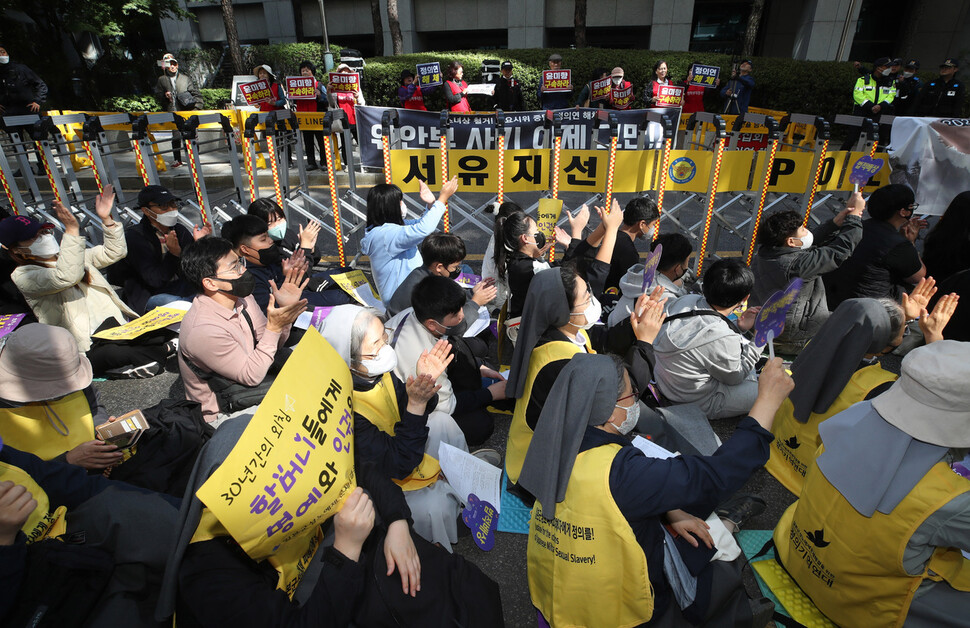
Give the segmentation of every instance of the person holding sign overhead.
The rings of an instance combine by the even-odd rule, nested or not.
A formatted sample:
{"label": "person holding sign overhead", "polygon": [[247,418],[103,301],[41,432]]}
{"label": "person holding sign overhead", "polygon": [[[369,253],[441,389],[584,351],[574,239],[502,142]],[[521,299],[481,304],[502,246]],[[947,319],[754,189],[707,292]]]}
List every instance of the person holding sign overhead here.
{"label": "person holding sign overhead", "polygon": [[401,85],[397,91],[398,98],[402,105],[405,109],[421,111],[427,111],[420,85],[415,82],[415,74],[408,69],[401,71],[400,79]]}
{"label": "person holding sign overhead", "polygon": [[455,112],[470,112],[471,108],[467,99],[467,93],[468,85],[463,79],[463,67],[461,63],[457,61],[452,61],[449,65],[446,71],[447,77],[445,95],[446,100],[450,107],[450,111]]}
{"label": "person holding sign overhead", "polygon": [[[294,101],[296,112],[309,112],[326,111],[328,107],[328,97],[325,84],[315,79],[316,66],[308,60],[304,60],[299,67],[301,76],[312,81],[314,98],[299,99]],[[317,166],[315,142],[319,150],[321,164],[325,165],[324,139],[322,130],[301,130],[307,159],[307,170],[316,170],[320,166]]]}

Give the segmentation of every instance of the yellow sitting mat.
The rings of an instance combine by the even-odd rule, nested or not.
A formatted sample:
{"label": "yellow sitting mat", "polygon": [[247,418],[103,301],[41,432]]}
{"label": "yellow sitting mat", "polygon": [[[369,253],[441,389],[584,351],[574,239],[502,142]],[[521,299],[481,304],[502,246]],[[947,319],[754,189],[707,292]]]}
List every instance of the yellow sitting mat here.
{"label": "yellow sitting mat", "polygon": [[837,626],[821,613],[814,604],[778,562],[772,558],[765,559],[750,563],[752,567],[781,603],[792,618],[807,628],[837,628]]}

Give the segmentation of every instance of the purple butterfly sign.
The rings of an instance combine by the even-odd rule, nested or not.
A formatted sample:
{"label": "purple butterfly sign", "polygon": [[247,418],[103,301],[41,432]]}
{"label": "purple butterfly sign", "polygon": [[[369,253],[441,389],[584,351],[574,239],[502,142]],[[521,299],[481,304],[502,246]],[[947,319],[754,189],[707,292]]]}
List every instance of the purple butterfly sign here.
{"label": "purple butterfly sign", "polygon": [[878,174],[884,165],[883,159],[864,156],[856,161],[851,170],[849,176],[849,182],[855,186],[855,191],[858,192],[860,186],[864,186],[870,179]]}
{"label": "purple butterfly sign", "polygon": [[461,513],[462,520],[472,532],[474,542],[484,551],[489,551],[494,547],[495,539],[495,533],[498,523],[499,513],[493,505],[486,501],[480,500],[474,493],[470,493],[467,500],[468,505]]}
{"label": "purple butterfly sign", "polygon": [[755,330],[754,343],[758,346],[768,345],[770,358],[774,358],[773,340],[783,332],[787,313],[795,302],[804,282],[801,278],[795,278],[785,290],[774,293],[763,305],[757,316],[754,328]]}
{"label": "purple butterfly sign", "polygon": [[654,281],[662,253],[662,244],[657,244],[656,248],[648,255],[645,261],[644,267],[642,288],[642,292],[646,293]]}

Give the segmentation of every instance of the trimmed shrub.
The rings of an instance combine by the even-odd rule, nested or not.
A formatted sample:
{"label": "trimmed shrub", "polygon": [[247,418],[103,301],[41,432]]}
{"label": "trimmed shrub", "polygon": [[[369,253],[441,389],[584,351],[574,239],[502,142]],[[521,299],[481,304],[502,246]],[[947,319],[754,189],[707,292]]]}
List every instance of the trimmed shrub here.
{"label": "trimmed shrub", "polygon": [[[101,103],[101,111],[137,113],[146,112],[158,112],[164,110],[160,101],[154,95],[132,95],[108,98]],[[218,88],[216,89],[201,89],[203,100],[203,108],[207,110],[219,109],[221,104],[230,99],[230,88]]]}

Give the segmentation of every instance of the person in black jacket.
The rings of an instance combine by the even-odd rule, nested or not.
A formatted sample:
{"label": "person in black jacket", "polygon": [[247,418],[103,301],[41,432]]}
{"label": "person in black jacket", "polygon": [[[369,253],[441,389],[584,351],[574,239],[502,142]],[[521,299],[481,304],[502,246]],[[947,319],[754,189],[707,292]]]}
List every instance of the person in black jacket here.
{"label": "person in black jacket", "polygon": [[[179,71],[179,63],[171,53],[166,53],[161,60],[163,75],[158,77],[155,87],[155,95],[161,102],[166,111],[172,112],[185,111],[190,111],[202,108],[203,100],[201,92],[190,75]],[[172,136],[173,161],[170,165],[174,168],[182,167],[181,155],[182,139],[181,134],[177,129]]]}
{"label": "person in black jacket", "polygon": [[[10,56],[4,47],[0,45],[0,116],[15,116],[39,113],[48,96],[48,88],[45,82],[26,65],[10,62]],[[6,127],[8,133],[19,132],[21,140],[30,140],[26,135],[28,127]],[[42,168],[39,153],[31,146],[35,153],[38,165]]]}
{"label": "person in black jacket", "polygon": [[525,111],[524,99],[522,94],[520,81],[512,76],[513,70],[513,64],[509,61],[504,61],[501,65],[501,73],[496,82],[494,108],[506,111]]}
{"label": "person in black jacket", "polygon": [[128,252],[127,257],[114,265],[110,272],[112,281],[122,285],[125,300],[137,313],[142,314],[160,306],[194,295],[194,290],[180,276],[180,261],[182,249],[201,237],[211,234],[211,225],[195,226],[192,232],[178,222],[180,200],[161,185],[151,185],[144,188],[138,195],[138,208],[144,213],[141,222],[126,228],[125,235]]}
{"label": "person in black jacket", "polygon": [[299,231],[289,224],[283,211],[272,197],[261,197],[252,202],[247,209],[247,214],[256,216],[267,222],[269,236],[278,243],[284,255],[290,256],[302,249],[306,258],[311,261],[311,267],[319,264],[323,254],[322,245],[318,238],[321,227],[320,223],[314,220],[309,220],[306,226],[298,225]]}
{"label": "person in black jacket", "polygon": [[793,279],[801,278],[804,282],[796,300],[789,310],[783,333],[774,340],[776,350],[785,353],[798,353],[817,332],[829,315],[822,275],[836,269],[850,256],[862,237],[861,216],[866,206],[860,193],[856,191],[848,207],[832,219],[823,223],[813,232],[803,226],[801,214],[794,211],[777,212],[764,219],[758,237],[761,245],[752,263],[755,279],[748,306],[761,306],[777,291],[785,290]]}
{"label": "person in black jacket", "polygon": [[916,115],[916,107],[920,92],[923,85],[921,79],[915,75],[920,66],[919,61],[915,59],[910,59],[906,63],[901,74],[896,78],[897,88],[897,95],[894,102],[895,106],[895,112],[897,116],[911,116]]}
{"label": "person in black jacket", "polygon": [[940,78],[936,79],[928,84],[921,93],[916,108],[918,115],[930,117],[961,117],[964,101],[964,84],[954,77],[959,69],[959,61],[955,58],[947,58],[940,66]]}

